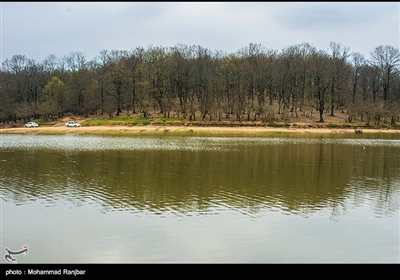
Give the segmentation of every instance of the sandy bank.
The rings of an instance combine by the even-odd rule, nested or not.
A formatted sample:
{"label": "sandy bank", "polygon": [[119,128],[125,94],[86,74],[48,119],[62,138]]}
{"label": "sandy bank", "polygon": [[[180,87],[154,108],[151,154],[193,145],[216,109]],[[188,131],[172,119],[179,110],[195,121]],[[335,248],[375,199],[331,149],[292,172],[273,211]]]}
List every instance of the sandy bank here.
{"label": "sandy bank", "polygon": [[[323,128],[285,128],[263,127],[214,127],[168,126],[157,126],[149,125],[147,126],[134,126],[130,127],[126,126],[86,126],[77,128],[73,127],[49,127],[43,126],[35,128],[8,128],[0,129],[0,134],[5,133],[10,134],[65,134],[69,133],[82,134],[100,134],[123,135],[182,135],[205,136],[266,136],[276,134],[287,134],[292,133],[305,134],[355,134],[355,129]],[[362,133],[393,133],[400,134],[400,130],[388,129],[362,129]]]}

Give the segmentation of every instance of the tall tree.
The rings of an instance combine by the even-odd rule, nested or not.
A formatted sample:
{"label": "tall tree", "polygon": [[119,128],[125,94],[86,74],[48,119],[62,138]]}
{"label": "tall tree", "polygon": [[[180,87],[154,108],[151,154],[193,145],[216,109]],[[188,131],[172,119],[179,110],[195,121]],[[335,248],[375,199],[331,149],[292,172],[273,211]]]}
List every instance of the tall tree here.
{"label": "tall tree", "polygon": [[137,94],[136,94],[138,86],[139,80],[139,74],[140,76],[139,69],[140,65],[143,63],[145,52],[144,48],[140,47],[137,47],[130,52],[123,60],[125,64],[127,71],[127,75],[126,80],[130,97],[129,98],[131,104],[130,105],[133,114],[137,113],[136,112],[135,107],[137,100]]}
{"label": "tall tree", "polygon": [[331,57],[330,55],[331,61],[331,72],[330,76],[331,80],[330,85],[330,115],[334,117],[334,111],[335,105],[340,105],[341,101],[343,101],[342,92],[345,85],[350,74],[345,72],[349,70],[346,61],[349,56],[349,47],[343,47],[340,43],[332,42],[330,44]]}
{"label": "tall tree", "polygon": [[212,79],[214,75],[215,67],[211,51],[207,49],[197,46],[196,49],[195,67],[194,80],[194,91],[196,95],[198,100],[199,110],[202,116],[202,120],[205,120],[208,114],[210,120],[212,120],[212,112],[214,104],[214,94],[212,91]]}
{"label": "tall tree", "polygon": [[352,64],[353,68],[352,81],[352,102],[354,103],[356,96],[357,91],[359,83],[360,73],[363,67],[367,62],[363,55],[357,52],[352,54]]}
{"label": "tall tree", "polygon": [[397,70],[398,72],[398,67],[400,63],[400,56],[399,49],[389,45],[380,45],[374,49],[371,53],[372,60],[372,64],[380,71],[380,82],[383,89],[383,98],[384,102],[390,101],[390,90],[392,77]]}
{"label": "tall tree", "polygon": [[330,60],[327,54],[323,51],[320,51],[312,55],[312,67],[313,83],[312,81],[313,87],[314,96],[312,103],[315,107],[315,108],[319,113],[319,122],[324,122],[323,114],[326,107],[327,98],[328,92],[330,88],[331,78],[331,71],[330,66],[331,68]]}
{"label": "tall tree", "polygon": [[119,65],[114,65],[116,66],[113,66],[109,73],[109,80],[111,83],[111,90],[108,91],[108,94],[113,97],[114,97],[117,105],[116,112],[116,116],[120,115],[122,112],[123,101],[124,97],[123,92],[123,86],[125,82],[125,78],[124,71],[123,67]]}
{"label": "tall tree", "polygon": [[70,72],[74,72],[84,68],[86,64],[86,60],[85,56],[82,52],[74,51],[65,57],[65,59],[68,69]]}
{"label": "tall tree", "polygon": [[65,92],[66,90],[65,85],[57,76],[53,76],[51,80],[45,85],[41,93],[40,98],[40,108],[39,112],[46,120],[49,116],[54,119],[55,115],[61,116],[64,109],[65,97]]}
{"label": "tall tree", "polygon": [[170,71],[168,62],[169,62],[168,54],[166,49],[162,47],[151,47],[147,50],[146,73],[147,74],[146,78],[150,87],[150,92],[156,103],[159,109],[159,113],[165,114],[169,106],[171,90],[170,89],[169,71]]}
{"label": "tall tree", "polygon": [[185,118],[189,114],[190,108],[189,97],[193,86],[191,82],[192,81],[191,77],[193,76],[193,63],[190,62],[193,58],[192,48],[183,44],[179,44],[171,49],[171,76],[171,87],[175,94],[179,100],[179,104],[178,115],[180,111]]}

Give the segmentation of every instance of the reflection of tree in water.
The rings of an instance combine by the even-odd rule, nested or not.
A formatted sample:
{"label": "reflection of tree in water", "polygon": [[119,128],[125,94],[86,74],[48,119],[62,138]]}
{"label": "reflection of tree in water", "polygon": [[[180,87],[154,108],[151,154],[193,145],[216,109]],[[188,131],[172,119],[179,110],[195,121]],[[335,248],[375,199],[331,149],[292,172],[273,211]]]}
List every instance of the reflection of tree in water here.
{"label": "reflection of tree in water", "polygon": [[333,220],[337,220],[338,217],[348,213],[346,202],[342,200],[332,200],[329,206],[331,209],[331,214],[330,219]]}
{"label": "reflection of tree in water", "polygon": [[400,197],[400,180],[394,180],[390,178],[382,178],[380,183],[380,187],[377,192],[371,193],[371,195],[375,195],[374,212],[379,216],[390,216],[394,215],[394,209],[400,209],[399,205]]}
{"label": "reflection of tree in water", "polygon": [[129,211],[133,212],[148,211],[155,214],[194,215],[216,214],[227,209],[250,216],[262,215],[263,211],[275,211],[307,217],[323,209],[331,209],[333,219],[347,213],[352,209],[367,203],[373,205],[376,215],[391,215],[399,209],[399,174],[400,164],[396,157],[399,153],[398,147],[370,147],[366,150],[361,147],[321,143],[317,145],[279,145],[247,147],[241,150],[228,152],[152,151],[127,151],[65,152],[43,151],[37,152],[17,151],[2,153],[2,158],[8,162],[0,171],[3,179],[1,188],[5,199],[11,198],[16,204],[31,200],[43,199],[45,203],[58,203],[68,200],[78,207],[85,204],[91,204],[105,212],[112,211]]}

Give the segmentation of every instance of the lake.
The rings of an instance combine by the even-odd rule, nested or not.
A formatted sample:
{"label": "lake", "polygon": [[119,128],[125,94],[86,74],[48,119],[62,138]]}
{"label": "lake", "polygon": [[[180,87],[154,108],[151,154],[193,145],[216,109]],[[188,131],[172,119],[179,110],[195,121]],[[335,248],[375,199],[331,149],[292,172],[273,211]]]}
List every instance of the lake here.
{"label": "lake", "polygon": [[252,137],[211,137],[64,135],[3,134],[0,138],[0,167],[2,258],[4,264],[5,247],[16,252],[28,244],[30,253],[15,256],[18,263],[399,263],[400,253],[400,140],[398,135],[327,135],[318,137],[290,136]]}

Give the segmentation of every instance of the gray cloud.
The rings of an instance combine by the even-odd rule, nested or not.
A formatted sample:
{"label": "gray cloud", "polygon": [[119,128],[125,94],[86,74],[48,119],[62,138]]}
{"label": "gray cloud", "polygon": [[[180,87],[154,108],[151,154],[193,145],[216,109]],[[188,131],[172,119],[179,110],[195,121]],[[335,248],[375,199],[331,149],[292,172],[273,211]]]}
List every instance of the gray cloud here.
{"label": "gray cloud", "polygon": [[39,61],[51,54],[59,56],[67,55],[72,51],[81,51],[90,60],[102,50],[129,50],[138,46],[159,45],[167,47],[178,44],[197,45],[214,50],[220,50],[230,53],[235,52],[251,43],[260,43],[267,48],[280,49],[307,41],[318,48],[326,49],[331,41],[339,42],[355,51],[363,53],[367,56],[376,46],[388,44],[399,48],[399,3],[327,2],[281,2],[141,2],[3,2],[1,6],[2,24],[1,61],[17,54],[22,54]]}

